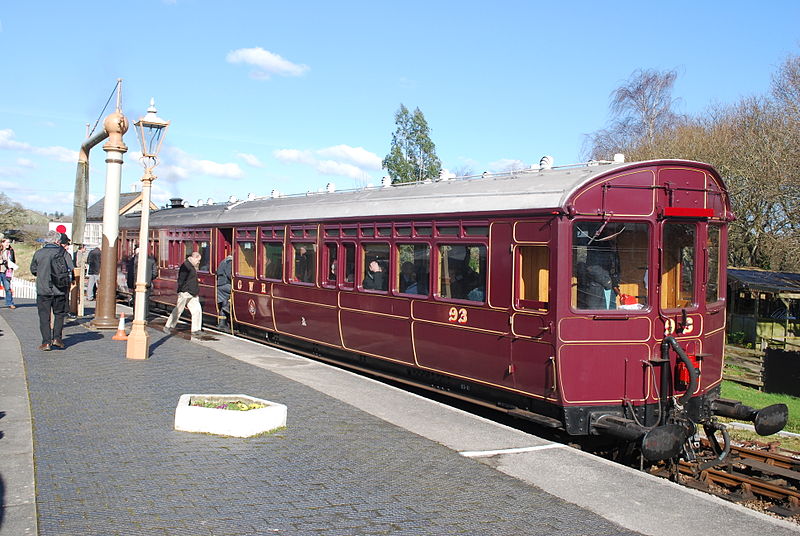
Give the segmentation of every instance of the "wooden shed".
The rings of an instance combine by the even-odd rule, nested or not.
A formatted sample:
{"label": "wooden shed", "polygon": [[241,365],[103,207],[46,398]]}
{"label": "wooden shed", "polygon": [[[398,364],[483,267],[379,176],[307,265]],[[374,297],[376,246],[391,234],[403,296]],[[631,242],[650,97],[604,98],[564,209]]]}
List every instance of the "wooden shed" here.
{"label": "wooden shed", "polygon": [[728,268],[727,275],[728,293],[729,299],[727,309],[728,320],[727,325],[728,338],[730,342],[750,342],[757,348],[776,347],[788,350],[800,350],[800,321],[800,273],[776,272],[752,268]]}

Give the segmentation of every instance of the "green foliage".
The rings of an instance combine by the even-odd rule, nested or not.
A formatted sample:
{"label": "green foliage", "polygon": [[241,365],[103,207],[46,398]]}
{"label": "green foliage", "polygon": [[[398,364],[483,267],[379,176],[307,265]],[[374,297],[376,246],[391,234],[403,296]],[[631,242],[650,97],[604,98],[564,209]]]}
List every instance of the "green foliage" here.
{"label": "green foliage", "polygon": [[748,266],[780,271],[800,271],[800,167],[800,56],[792,55],[773,74],[771,94],[744,97],[733,104],[718,104],[693,116],[681,116],[671,111],[675,100],[671,96],[676,74],[672,71],[663,72],[648,70],[636,71],[627,82],[612,92],[610,126],[587,136],[585,155],[597,159],[606,159],[617,153],[624,153],[628,162],[667,158],[677,158],[707,162],[715,167],[725,181],[733,211],[737,217],[730,223],[728,239],[728,263],[733,266]]}
{"label": "green foliage", "polygon": [[253,409],[258,409],[266,407],[266,404],[256,403],[251,403],[249,404],[243,401],[227,401],[207,399],[200,399],[198,400],[193,400],[189,405],[215,409],[221,409],[237,411],[247,411]]}
{"label": "green foliage", "polygon": [[442,165],[436,154],[435,145],[429,136],[430,130],[422,112],[417,107],[412,115],[402,103],[395,116],[396,129],[392,136],[392,141],[389,153],[382,162],[384,168],[388,171],[393,183],[413,182],[438,177]]}
{"label": "green foliage", "polygon": [[26,210],[18,203],[14,202],[3,193],[0,193],[0,232],[10,229],[15,229],[21,227],[26,221]]}
{"label": "green foliage", "polygon": [[773,393],[765,393],[732,381],[725,380],[722,384],[721,397],[740,401],[744,404],[759,409],[769,405],[782,403],[787,405],[789,409],[789,419],[785,430],[791,432],[800,433],[800,398],[794,397],[789,395]]}
{"label": "green foliage", "polygon": [[728,335],[728,342],[731,344],[735,344],[740,345],[744,343],[746,336],[744,332],[739,331],[737,332],[733,332]]}

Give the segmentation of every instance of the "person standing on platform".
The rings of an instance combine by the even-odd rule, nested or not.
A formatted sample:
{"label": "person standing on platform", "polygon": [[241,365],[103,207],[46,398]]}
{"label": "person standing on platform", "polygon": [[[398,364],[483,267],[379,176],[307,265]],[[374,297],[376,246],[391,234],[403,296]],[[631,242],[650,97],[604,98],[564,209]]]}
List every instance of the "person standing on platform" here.
{"label": "person standing on platform", "polygon": [[217,328],[221,330],[227,330],[231,323],[230,301],[232,285],[232,255],[227,255],[219,265],[216,273],[217,285],[216,297],[219,309],[221,315],[218,323]]}
{"label": "person standing on platform", "polygon": [[[62,246],[62,242],[70,243],[66,236],[56,231],[50,231],[45,239],[46,245],[34,253],[30,268],[31,273],[36,276],[37,305],[42,343],[38,348],[43,351],[50,351],[53,347],[64,348],[62,337],[64,319],[67,314],[67,297],[73,277],[70,256]],[[53,316],[53,321],[51,326],[51,312]]]}
{"label": "person standing on platform", "polygon": [[96,297],[96,289],[98,285],[100,272],[101,260],[101,251],[99,247],[96,247],[89,252],[87,257],[88,273],[87,291],[88,301],[95,301]]}
{"label": "person standing on platform", "polygon": [[4,290],[6,306],[10,309],[15,309],[16,307],[13,301],[13,295],[11,287],[11,282],[14,271],[17,267],[15,253],[10,240],[4,237],[0,246],[0,283]]}
{"label": "person standing on platform", "polygon": [[179,270],[177,282],[177,291],[178,295],[176,305],[164,326],[165,332],[170,332],[171,329],[175,328],[184,308],[188,308],[191,314],[191,331],[192,335],[198,335],[202,330],[202,309],[199,299],[199,285],[196,271],[201,259],[201,254],[197,250],[186,257],[186,261],[181,266]]}

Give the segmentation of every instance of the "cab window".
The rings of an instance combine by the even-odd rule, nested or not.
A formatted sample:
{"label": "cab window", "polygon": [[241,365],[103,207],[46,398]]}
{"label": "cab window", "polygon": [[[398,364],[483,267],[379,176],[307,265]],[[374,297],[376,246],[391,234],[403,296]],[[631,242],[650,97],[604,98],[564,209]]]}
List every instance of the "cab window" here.
{"label": "cab window", "polygon": [[689,307],[694,303],[695,277],[695,241],[696,225],[688,223],[678,223],[666,222],[663,228],[663,255],[660,291],[661,295],[661,309],[673,309]]}
{"label": "cab window", "polygon": [[721,230],[719,225],[708,225],[708,232],[707,246],[708,256],[708,279],[706,285],[706,302],[711,303],[718,302],[721,296],[720,293],[720,234]]}
{"label": "cab window", "polygon": [[635,310],[644,309],[648,304],[648,277],[649,227],[646,223],[623,222],[579,221],[573,224],[572,243],[572,290],[571,303],[576,309],[593,310]]}

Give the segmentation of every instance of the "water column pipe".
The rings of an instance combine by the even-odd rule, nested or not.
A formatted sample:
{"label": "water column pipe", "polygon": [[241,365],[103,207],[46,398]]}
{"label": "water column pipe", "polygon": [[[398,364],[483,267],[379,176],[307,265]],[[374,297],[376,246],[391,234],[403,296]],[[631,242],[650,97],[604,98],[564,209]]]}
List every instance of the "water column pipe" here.
{"label": "water column pipe", "polygon": [[98,286],[95,316],[91,324],[98,329],[116,329],[118,325],[116,312],[117,255],[119,227],[119,204],[123,156],[127,149],[122,137],[128,129],[128,121],[118,109],[105,118],[103,125],[109,140],[102,146],[107,155],[106,162],[107,168],[104,204],[100,280]]}
{"label": "water column pipe", "polygon": [[[75,184],[73,210],[73,223],[71,241],[73,245],[84,244],[85,228],[87,215],[89,182],[89,153],[92,148],[102,141],[109,137],[109,132],[104,127],[100,132],[87,138],[80,147]],[[119,111],[121,107],[121,89],[122,79],[118,79],[115,89],[117,96],[116,110]]]}
{"label": "water column pipe", "polygon": [[85,227],[86,223],[88,203],[89,175],[89,151],[100,142],[108,138],[109,134],[104,129],[91,137],[86,139],[80,148],[75,183],[73,211],[72,243],[77,245],[84,244]]}

